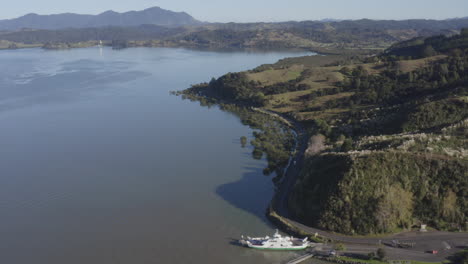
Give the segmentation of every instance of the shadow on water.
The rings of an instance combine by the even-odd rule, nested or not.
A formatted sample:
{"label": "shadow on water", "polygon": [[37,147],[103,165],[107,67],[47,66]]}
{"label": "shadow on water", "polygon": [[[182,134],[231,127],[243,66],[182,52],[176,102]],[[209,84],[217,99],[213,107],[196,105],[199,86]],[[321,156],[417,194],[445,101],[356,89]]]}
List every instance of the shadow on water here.
{"label": "shadow on water", "polygon": [[273,185],[270,177],[264,177],[262,172],[263,168],[256,166],[243,167],[246,171],[240,180],[234,182],[221,185],[216,188],[216,194],[220,196],[221,198],[237,208],[241,209],[260,218],[264,223],[270,227],[274,227],[268,220],[265,215],[268,206],[273,194]]}
{"label": "shadow on water", "polygon": [[226,239],[228,240],[230,245],[241,247],[245,247],[240,243],[239,239],[233,238],[231,237]]}
{"label": "shadow on water", "polygon": [[[269,227],[274,228],[273,224],[266,218],[266,211],[273,196],[274,186],[272,181],[272,177],[265,177],[263,171],[266,165],[251,164],[244,167],[244,172],[240,180],[218,186],[215,191],[217,195],[235,207],[245,211],[256,216]],[[248,108],[231,104],[227,104],[220,106],[214,103],[206,102],[199,98],[187,96],[182,98],[184,99],[199,103],[201,107],[215,107],[219,110],[238,119],[244,125],[249,127],[253,131],[260,131],[258,127],[263,127],[265,124],[270,125],[271,119],[264,117],[269,116],[262,113],[258,113]],[[249,135],[244,135],[247,139],[246,146],[242,147],[240,136],[238,138],[232,139],[232,143],[238,145],[246,150],[242,155],[251,159],[255,159],[252,154],[253,150],[251,140],[255,138]],[[264,152],[261,158],[264,159],[266,154]],[[258,118],[259,114],[263,118]]]}

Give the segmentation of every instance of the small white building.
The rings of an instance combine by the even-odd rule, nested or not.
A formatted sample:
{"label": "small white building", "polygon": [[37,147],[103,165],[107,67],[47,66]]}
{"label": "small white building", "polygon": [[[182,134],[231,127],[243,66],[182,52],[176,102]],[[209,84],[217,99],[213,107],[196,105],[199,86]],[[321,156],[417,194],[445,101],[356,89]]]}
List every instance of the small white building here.
{"label": "small white building", "polygon": [[421,224],[420,230],[418,231],[423,232],[427,232],[427,225],[425,224]]}

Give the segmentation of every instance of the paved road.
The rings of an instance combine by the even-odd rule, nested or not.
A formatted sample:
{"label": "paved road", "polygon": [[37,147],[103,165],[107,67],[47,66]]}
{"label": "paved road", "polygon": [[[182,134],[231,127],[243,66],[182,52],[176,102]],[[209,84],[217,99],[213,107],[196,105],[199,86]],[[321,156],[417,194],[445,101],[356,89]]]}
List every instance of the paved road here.
{"label": "paved road", "polygon": [[[425,261],[440,261],[460,250],[468,244],[468,233],[460,233],[433,231],[424,233],[420,232],[405,232],[393,235],[381,237],[369,237],[364,238],[347,236],[330,232],[304,225],[293,219],[288,209],[288,197],[299,175],[304,163],[304,154],[308,144],[308,137],[302,125],[289,118],[285,117],[294,126],[297,134],[297,144],[296,153],[290,166],[287,170],[280,185],[276,195],[276,202],[274,202],[276,213],[285,219],[292,225],[310,234],[316,234],[334,241],[338,241],[352,245],[351,251],[358,252],[364,251],[367,252],[374,251],[380,246],[385,245],[389,256],[391,259],[407,259]],[[392,240],[406,241],[416,243],[415,247],[411,249],[394,248],[389,246]],[[434,255],[426,252],[430,250],[438,250],[440,254]],[[445,242],[451,246],[451,250],[445,250]]]}

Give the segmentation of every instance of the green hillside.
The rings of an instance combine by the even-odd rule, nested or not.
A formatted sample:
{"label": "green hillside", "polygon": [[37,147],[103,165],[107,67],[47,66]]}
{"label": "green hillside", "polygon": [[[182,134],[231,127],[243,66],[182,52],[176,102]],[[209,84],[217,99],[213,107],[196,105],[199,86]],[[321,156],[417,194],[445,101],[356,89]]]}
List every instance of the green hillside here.
{"label": "green hillside", "polygon": [[[433,37],[426,39],[416,39],[395,45],[381,54],[373,56],[351,55],[329,56],[311,56],[282,60],[274,64],[261,66],[250,71],[228,74],[185,91],[185,95],[194,95],[244,106],[254,106],[286,115],[302,123],[311,138],[300,177],[289,198],[289,207],[298,220],[310,225],[333,231],[351,234],[372,234],[393,232],[424,223],[434,228],[449,230],[466,229],[468,210],[468,82],[468,34],[463,29],[461,34],[450,37]],[[430,42],[433,52],[428,56],[420,56],[419,51],[424,49]],[[323,139],[318,144],[316,135]]]}

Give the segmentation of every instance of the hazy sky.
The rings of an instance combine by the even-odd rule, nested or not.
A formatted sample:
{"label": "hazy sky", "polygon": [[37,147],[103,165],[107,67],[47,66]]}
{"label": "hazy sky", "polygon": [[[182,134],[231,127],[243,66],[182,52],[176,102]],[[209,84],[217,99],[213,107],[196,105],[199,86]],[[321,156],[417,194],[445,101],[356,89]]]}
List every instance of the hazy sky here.
{"label": "hazy sky", "polygon": [[468,16],[468,0],[327,0],[130,0],[17,0],[9,1],[5,0],[0,11],[0,19],[14,18],[29,13],[47,14],[68,12],[92,14],[97,14],[107,10],[121,11],[140,10],[154,6],[175,11],[185,11],[200,20],[211,22],[231,22],[275,21],[298,20],[317,20],[326,18],[353,19],[363,18],[380,19],[434,18],[439,19]]}

